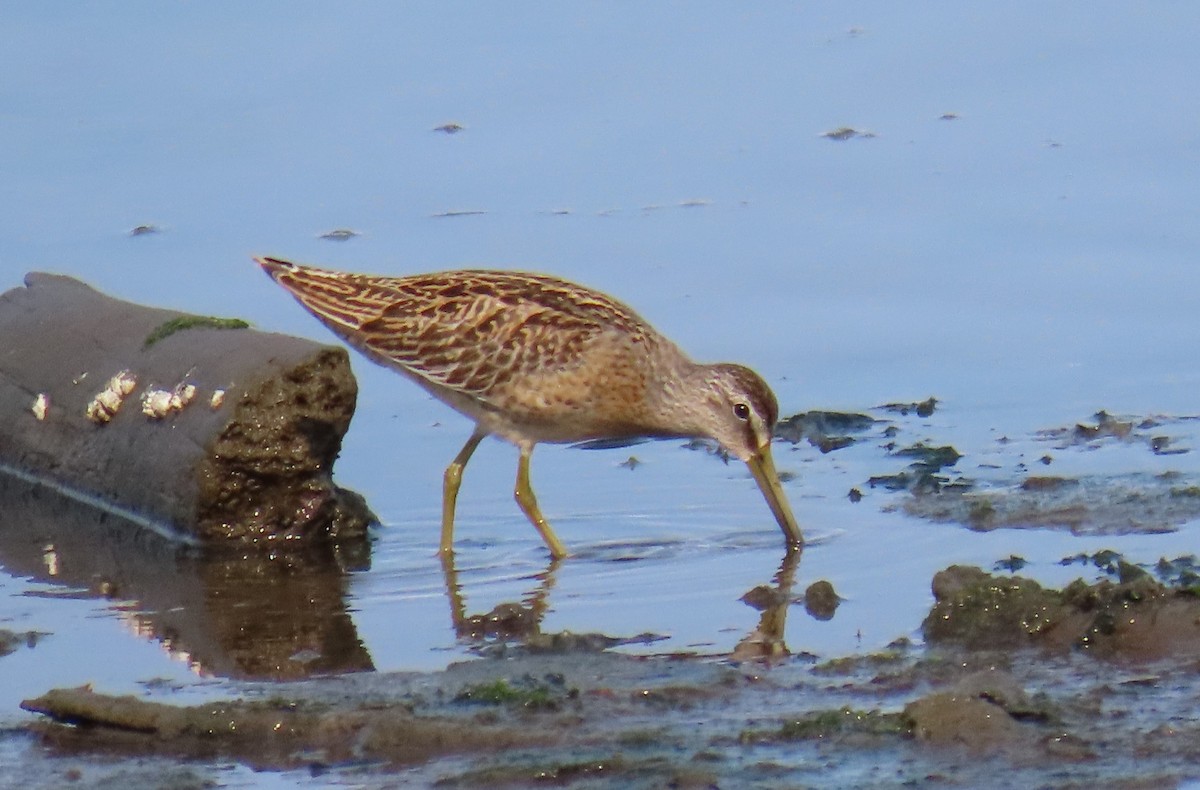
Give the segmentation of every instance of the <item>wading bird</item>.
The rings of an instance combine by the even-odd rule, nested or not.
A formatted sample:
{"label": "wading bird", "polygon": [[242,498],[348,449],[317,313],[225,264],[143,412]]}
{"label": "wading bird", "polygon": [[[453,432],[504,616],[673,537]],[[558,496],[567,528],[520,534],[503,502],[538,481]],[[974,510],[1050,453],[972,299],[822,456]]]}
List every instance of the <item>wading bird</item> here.
{"label": "wading bird", "polygon": [[697,364],[628,307],[599,292],[554,277],[506,271],[468,270],[390,277],[331,271],[267,257],[255,259],[264,270],[337,335],[375,362],[399,371],[476,423],[475,430],[444,473],[441,553],[452,553],[455,505],[464,467],[483,437],[495,434],[519,448],[515,499],[556,559],[568,553],[539,509],[529,478],[530,456],[536,443],[626,443],[645,438],[710,438],[748,465],[790,547],[803,545],[803,538],[781,486],[769,449],[779,409],[771,389],[756,373],[738,364]]}

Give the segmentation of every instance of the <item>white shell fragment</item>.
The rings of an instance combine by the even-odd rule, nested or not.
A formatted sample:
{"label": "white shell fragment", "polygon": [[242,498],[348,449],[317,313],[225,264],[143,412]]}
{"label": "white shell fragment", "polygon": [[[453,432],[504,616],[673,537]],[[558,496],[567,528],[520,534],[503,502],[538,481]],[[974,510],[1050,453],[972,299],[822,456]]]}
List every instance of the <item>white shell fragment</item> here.
{"label": "white shell fragment", "polygon": [[172,393],[168,391],[159,389],[147,389],[142,395],[142,412],[147,416],[156,419],[161,419],[171,412],[171,403]]}
{"label": "white shell fragment", "polygon": [[176,410],[180,410],[190,403],[194,399],[196,392],[196,386],[189,384],[180,384],[176,389],[172,398],[172,405]]}
{"label": "white shell fragment", "polygon": [[115,414],[120,408],[124,397],[120,392],[110,389],[105,389],[96,395],[94,399],[98,404],[111,414]]}
{"label": "white shell fragment", "polygon": [[37,420],[44,421],[47,415],[49,407],[49,398],[47,394],[42,393],[37,396],[32,406],[31,410]]}
{"label": "white shell fragment", "polygon": [[84,415],[91,421],[97,424],[103,424],[108,422],[112,419],[113,414],[105,409],[98,400],[94,400],[89,403]]}
{"label": "white shell fragment", "polygon": [[122,398],[126,397],[133,392],[136,387],[137,378],[130,370],[123,370],[111,378],[108,384],[108,389],[119,393]]}
{"label": "white shell fragment", "polygon": [[151,388],[144,392],[142,398],[142,413],[153,419],[161,419],[174,412],[180,412],[193,400],[196,394],[196,388],[193,384],[181,383],[173,391]]}
{"label": "white shell fragment", "polygon": [[97,393],[87,407],[85,413],[86,417],[91,421],[98,424],[108,423],[119,410],[125,397],[132,393],[136,386],[136,377],[130,370],[123,370],[111,378],[104,389]]}
{"label": "white shell fragment", "polygon": [[210,408],[215,411],[222,407],[225,397],[225,390],[221,389],[217,389],[213,393],[210,400]]}

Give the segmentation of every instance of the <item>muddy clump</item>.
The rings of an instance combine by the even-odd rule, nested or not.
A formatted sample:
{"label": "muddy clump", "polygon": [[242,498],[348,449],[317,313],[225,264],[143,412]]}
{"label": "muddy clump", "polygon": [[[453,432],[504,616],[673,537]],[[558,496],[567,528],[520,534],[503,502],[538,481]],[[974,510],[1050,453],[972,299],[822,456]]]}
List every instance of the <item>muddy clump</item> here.
{"label": "muddy clump", "polygon": [[932,396],[923,401],[906,403],[904,402],[895,402],[884,404],[878,408],[885,411],[897,414],[901,416],[908,416],[910,412],[921,418],[926,418],[932,416],[936,409],[938,402],[936,398]]}
{"label": "muddy clump", "polygon": [[942,493],[956,493],[967,489],[971,486],[971,482],[961,477],[953,478],[943,473],[944,469],[955,466],[963,456],[952,445],[934,446],[920,442],[903,448],[890,448],[890,457],[910,460],[908,467],[898,473],[872,476],[866,481],[871,488],[881,487],[891,491],[907,491],[919,496]]}
{"label": "muddy clump", "polygon": [[780,421],[775,427],[775,437],[794,444],[798,444],[805,441],[825,454],[852,445],[856,440],[856,435],[870,430],[878,421],[866,414],[828,411],[811,411],[793,415]]}
{"label": "muddy clump", "polygon": [[1056,651],[1081,650],[1106,658],[1142,661],[1195,655],[1200,649],[1200,600],[1190,590],[1170,588],[1145,573],[1133,574],[1125,581],[1102,580],[1092,585],[1079,579],[1060,591],[1046,589],[1033,580],[1015,576],[996,576],[974,567],[953,566],[935,575],[932,588],[936,602],[922,625],[927,642],[937,645],[957,645],[971,649],[1010,649],[1028,645]]}
{"label": "muddy clump", "polygon": [[823,621],[827,621],[832,619],[841,601],[830,581],[820,580],[810,585],[806,590],[804,596],[804,604],[807,613],[815,619]]}
{"label": "muddy clump", "polygon": [[1093,415],[1094,424],[1078,423],[1073,426],[1041,430],[1037,435],[1041,440],[1057,442],[1060,449],[1071,447],[1096,447],[1108,440],[1126,443],[1145,444],[1155,455],[1177,455],[1189,452],[1188,448],[1179,446],[1176,438],[1164,432],[1171,424],[1196,419],[1185,417],[1159,417],[1153,416],[1120,418],[1102,410]]}
{"label": "muddy clump", "polygon": [[0,628],[0,657],[6,656],[22,648],[34,648],[45,634],[34,631],[27,631],[22,633]]}
{"label": "muddy clump", "polygon": [[48,724],[35,725],[44,739],[68,749],[78,740],[89,750],[120,754],[164,754],[186,759],[233,759],[259,770],[278,770],[361,759],[399,766],[421,762],[440,755],[505,749],[554,741],[554,732],[534,727],[499,727],[475,720],[415,715],[402,706],[370,706],[334,708],[285,700],[261,702],[222,702],[185,708],[140,700],[134,697],[98,694],[86,688],[56,689],[22,703],[21,708],[76,727],[63,728]]}
{"label": "muddy clump", "polygon": [[[1056,529],[1082,535],[1151,534],[1176,531],[1186,523],[1200,518],[1200,486],[1193,475],[1173,470],[1154,474],[1138,471],[1115,474],[1109,471],[1077,477],[1030,472],[1029,466],[1036,462],[1046,467],[1055,461],[1051,454],[1019,453],[1010,459],[1016,474],[984,472],[981,480],[950,471],[961,457],[954,448],[927,441],[899,449],[884,444],[892,457],[913,457],[914,463],[900,472],[873,476],[867,481],[872,488],[912,493],[912,497],[887,506],[911,516],[939,522],[958,523],[978,532],[999,529]],[[1158,457],[1189,454],[1197,417],[1181,416],[1118,417],[1101,410],[1090,421],[1035,432],[1030,438],[1038,444],[1052,443],[1059,451],[1088,453],[1104,447],[1147,448]],[[1004,454],[978,462],[978,469],[1004,469]],[[1002,435],[998,440],[1001,448],[1013,441]]]}

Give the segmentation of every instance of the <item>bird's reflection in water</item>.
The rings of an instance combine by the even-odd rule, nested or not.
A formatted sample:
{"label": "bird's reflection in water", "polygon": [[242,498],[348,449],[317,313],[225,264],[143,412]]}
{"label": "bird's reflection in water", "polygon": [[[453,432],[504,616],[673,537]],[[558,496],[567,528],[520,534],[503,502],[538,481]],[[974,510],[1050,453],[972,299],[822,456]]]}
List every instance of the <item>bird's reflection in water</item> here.
{"label": "bird's reflection in water", "polygon": [[562,560],[550,559],[544,571],[524,577],[532,585],[519,602],[504,602],[483,614],[468,614],[466,598],[452,551],[442,555],[444,577],[454,630],[460,641],[469,645],[473,651],[493,655],[503,654],[509,645],[516,645],[533,652],[549,653],[596,652],[617,646],[635,644],[644,645],[668,639],[660,634],[644,633],[629,637],[619,637],[601,633],[572,631],[544,632],[541,627],[544,616],[551,609],[550,598]]}
{"label": "bird's reflection in water", "polygon": [[520,602],[503,602],[484,614],[468,614],[466,599],[459,577],[454,552],[444,552],[441,557],[447,596],[450,606],[452,624],[457,638],[471,642],[524,640],[541,633],[541,622],[549,607],[549,595],[555,584],[557,571],[561,563],[559,559],[551,559],[544,571],[527,577],[535,586],[526,593]]}
{"label": "bird's reflection in water", "polygon": [[784,640],[788,608],[793,601],[793,588],[802,553],[802,549],[788,549],[771,584],[759,585],[742,596],[742,600],[749,606],[761,612],[757,626],[738,642],[729,657],[734,660],[758,660],[768,662],[785,659],[791,654]]}
{"label": "bird's reflection in water", "polygon": [[[623,638],[600,634],[546,633],[542,632],[542,620],[551,607],[551,595],[562,563],[558,560],[550,560],[544,571],[526,576],[530,586],[519,602],[502,602],[486,613],[469,614],[465,591],[452,551],[442,555],[442,565],[453,628],[458,639],[477,649],[485,649],[490,646],[518,643],[533,649],[560,652],[575,650],[599,650],[623,644],[648,644],[668,638],[652,634]],[[793,591],[802,553],[800,549],[790,549],[785,554],[771,582],[757,586],[742,596],[742,601],[760,613],[757,624],[725,657],[737,661],[755,660],[768,662],[782,660],[791,655],[784,639],[788,609],[797,599]]]}

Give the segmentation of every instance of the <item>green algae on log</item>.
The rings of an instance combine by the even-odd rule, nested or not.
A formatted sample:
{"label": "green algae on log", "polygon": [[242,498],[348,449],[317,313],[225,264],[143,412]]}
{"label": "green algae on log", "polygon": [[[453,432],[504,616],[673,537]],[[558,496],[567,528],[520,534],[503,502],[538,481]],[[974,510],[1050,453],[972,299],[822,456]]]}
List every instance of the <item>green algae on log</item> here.
{"label": "green algae on log", "polygon": [[176,318],[170,319],[159,325],[145,339],[144,346],[148,348],[163,339],[177,332],[197,328],[230,329],[245,329],[250,327],[249,323],[241,319],[193,315],[185,315]]}

